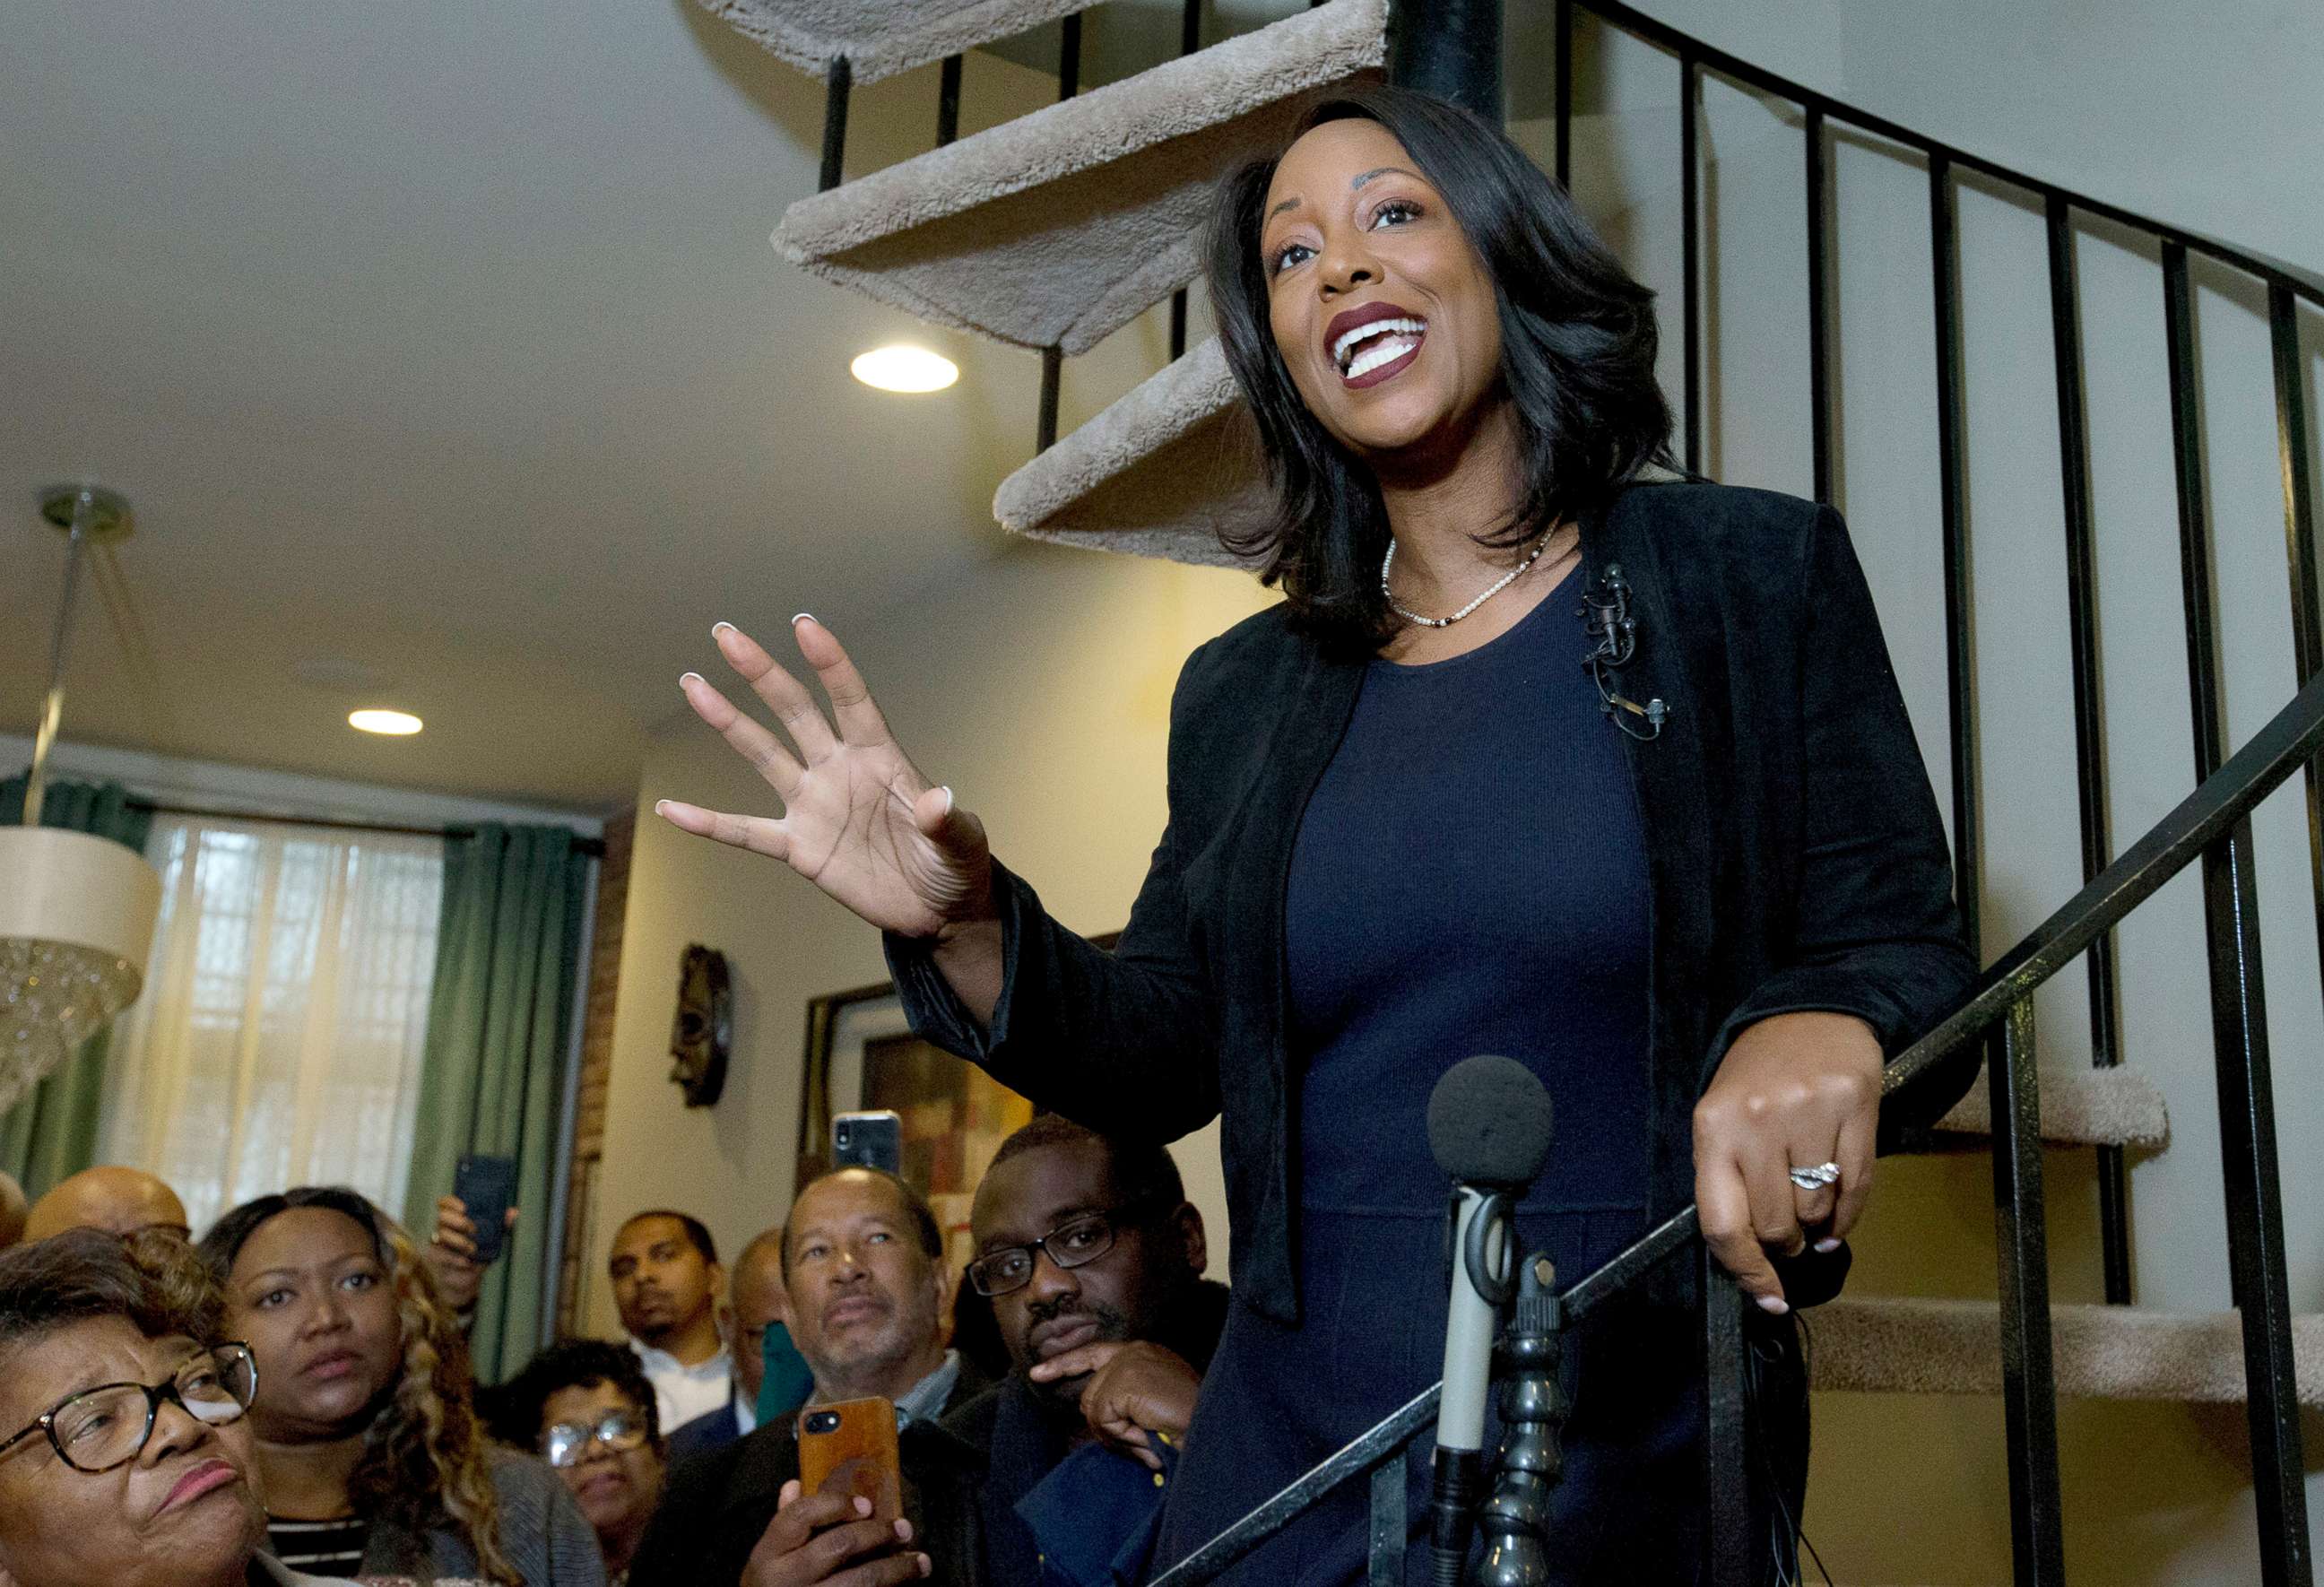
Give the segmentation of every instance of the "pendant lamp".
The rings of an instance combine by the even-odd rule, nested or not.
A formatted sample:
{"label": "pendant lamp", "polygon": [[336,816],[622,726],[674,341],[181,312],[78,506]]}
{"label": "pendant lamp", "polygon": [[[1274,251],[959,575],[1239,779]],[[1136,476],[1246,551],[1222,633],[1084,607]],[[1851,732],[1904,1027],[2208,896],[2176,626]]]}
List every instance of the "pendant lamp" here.
{"label": "pendant lamp", "polygon": [[90,546],[110,544],[128,536],[133,520],[126,501],[109,491],[85,485],[45,492],[40,505],[43,518],[68,536],[67,567],[51,653],[51,675],[28,775],[22,826],[0,827],[0,1111],[12,1105],[139,995],[160,903],[160,878],[143,857],[121,844],[92,835],[39,826],[48,761],[60,722],[66,650],[79,569]]}

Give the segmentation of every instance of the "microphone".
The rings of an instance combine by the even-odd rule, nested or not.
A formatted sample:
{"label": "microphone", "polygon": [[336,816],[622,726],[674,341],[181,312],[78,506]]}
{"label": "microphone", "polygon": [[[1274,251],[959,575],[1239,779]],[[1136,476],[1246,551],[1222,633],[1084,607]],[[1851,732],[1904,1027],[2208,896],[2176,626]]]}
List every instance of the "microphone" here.
{"label": "microphone", "polygon": [[1553,1110],[1548,1092],[1530,1070],[1506,1056],[1480,1056],[1464,1059],[1447,1071],[1431,1093],[1426,1127],[1433,1156],[1454,1184],[1448,1245],[1451,1290],[1430,1507],[1430,1542],[1434,1587],[1459,1587],[1483,1480],[1483,1437],[1493,1348],[1500,1311],[1514,1296],[1516,1260],[1512,1223],[1516,1195],[1532,1183],[1546,1160],[1553,1137]]}

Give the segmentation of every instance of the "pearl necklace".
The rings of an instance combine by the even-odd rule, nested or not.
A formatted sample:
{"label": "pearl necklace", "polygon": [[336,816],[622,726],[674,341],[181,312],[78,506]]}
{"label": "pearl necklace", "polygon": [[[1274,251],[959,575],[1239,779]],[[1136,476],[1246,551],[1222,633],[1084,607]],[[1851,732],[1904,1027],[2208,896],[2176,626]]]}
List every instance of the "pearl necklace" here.
{"label": "pearl necklace", "polygon": [[1554,528],[1546,531],[1520,563],[1459,610],[1446,617],[1432,618],[1414,613],[1398,604],[1389,589],[1389,577],[1397,550],[1397,542],[1393,534],[1380,572],[1380,589],[1390,608],[1397,616],[1413,624],[1434,629],[1443,629],[1471,614],[1526,571],[1544,552],[1554,532]]}

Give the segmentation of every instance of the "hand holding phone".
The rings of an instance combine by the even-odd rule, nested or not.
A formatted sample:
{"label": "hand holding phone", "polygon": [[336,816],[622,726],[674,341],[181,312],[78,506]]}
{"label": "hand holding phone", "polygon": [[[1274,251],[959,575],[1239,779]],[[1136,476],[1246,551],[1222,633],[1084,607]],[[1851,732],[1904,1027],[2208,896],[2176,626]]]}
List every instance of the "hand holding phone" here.
{"label": "hand holding phone", "polygon": [[800,1481],[807,1491],[820,1493],[828,1489],[870,1501],[872,1518],[889,1522],[901,1518],[901,1483],[896,1411],[892,1401],[883,1398],[869,1398],[807,1407],[798,1416]]}
{"label": "hand holding phone", "polygon": [[807,1587],[843,1578],[853,1587],[897,1587],[931,1574],[932,1564],[927,1554],[898,1550],[913,1539],[908,1521],[885,1522],[868,1517],[869,1502],[832,1486],[827,1491],[807,1493],[796,1479],[782,1485],[778,1511],[755,1546],[741,1575],[740,1587]]}
{"label": "hand holding phone", "polygon": [[832,1127],[833,1161],[835,1167],[856,1166],[877,1168],[892,1175],[900,1175],[900,1115],[890,1110],[845,1112],[835,1116]]}
{"label": "hand holding phone", "polygon": [[517,1165],[513,1157],[464,1155],[456,1164],[453,1194],[473,1227],[467,1232],[473,1247],[468,1258],[480,1266],[488,1267],[501,1256],[504,1248],[516,1192]]}

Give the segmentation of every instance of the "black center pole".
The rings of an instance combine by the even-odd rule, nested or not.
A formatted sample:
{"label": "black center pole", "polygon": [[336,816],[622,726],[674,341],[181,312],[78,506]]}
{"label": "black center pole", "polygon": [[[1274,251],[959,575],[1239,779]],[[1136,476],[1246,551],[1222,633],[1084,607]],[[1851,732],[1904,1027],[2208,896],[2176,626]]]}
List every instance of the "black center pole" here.
{"label": "black center pole", "polygon": [[1390,7],[1388,44],[1388,70],[1391,83],[1426,93],[1468,108],[1498,127],[1504,120],[1501,0],[1402,0]]}

